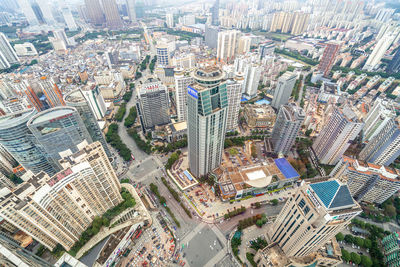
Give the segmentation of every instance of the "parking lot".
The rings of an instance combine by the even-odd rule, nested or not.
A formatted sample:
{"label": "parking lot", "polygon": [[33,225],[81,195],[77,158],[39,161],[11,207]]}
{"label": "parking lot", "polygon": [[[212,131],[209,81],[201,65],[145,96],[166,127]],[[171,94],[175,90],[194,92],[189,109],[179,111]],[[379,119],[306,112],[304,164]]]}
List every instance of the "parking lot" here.
{"label": "parking lot", "polygon": [[160,222],[160,216],[156,216],[158,217],[153,220],[153,225],[149,228],[144,230],[133,246],[129,248],[131,250],[128,256],[121,261],[119,266],[130,266],[134,267],[139,266],[167,266],[173,254],[175,247],[174,241],[171,235],[164,222]]}

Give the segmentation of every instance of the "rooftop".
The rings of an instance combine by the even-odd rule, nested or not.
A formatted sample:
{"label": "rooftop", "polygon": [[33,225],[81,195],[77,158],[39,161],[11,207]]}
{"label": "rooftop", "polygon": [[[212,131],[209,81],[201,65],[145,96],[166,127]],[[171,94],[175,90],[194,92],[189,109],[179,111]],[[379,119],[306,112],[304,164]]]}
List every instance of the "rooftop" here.
{"label": "rooftop", "polygon": [[327,181],[311,184],[309,185],[315,193],[322,202],[327,209],[333,209],[341,207],[350,206],[354,204],[354,201],[347,186],[348,185],[343,185],[339,184],[336,180]]}
{"label": "rooftop", "polygon": [[37,114],[33,117],[32,117],[28,123],[29,125],[36,124],[55,119],[60,119],[60,117],[67,116],[71,114],[76,111],[76,109],[71,107],[67,107],[63,106],[65,107],[57,107],[43,111]]}

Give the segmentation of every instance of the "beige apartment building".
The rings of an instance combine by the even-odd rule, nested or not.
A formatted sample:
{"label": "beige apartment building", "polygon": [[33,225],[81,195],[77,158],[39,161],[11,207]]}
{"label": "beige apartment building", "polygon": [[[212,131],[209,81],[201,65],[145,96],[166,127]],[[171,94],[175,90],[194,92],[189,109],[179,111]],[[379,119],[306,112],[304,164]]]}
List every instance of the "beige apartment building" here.
{"label": "beige apartment building", "polygon": [[51,250],[59,243],[67,250],[71,249],[82,233],[92,222],[95,216],[100,216],[109,209],[114,207],[122,202],[119,182],[100,142],[96,142],[82,147],[80,151],[74,154],[65,153],[63,158],[60,162],[64,169],[51,177],[42,171],[14,189],[2,188],[0,192],[0,216],[13,225],[28,234]]}

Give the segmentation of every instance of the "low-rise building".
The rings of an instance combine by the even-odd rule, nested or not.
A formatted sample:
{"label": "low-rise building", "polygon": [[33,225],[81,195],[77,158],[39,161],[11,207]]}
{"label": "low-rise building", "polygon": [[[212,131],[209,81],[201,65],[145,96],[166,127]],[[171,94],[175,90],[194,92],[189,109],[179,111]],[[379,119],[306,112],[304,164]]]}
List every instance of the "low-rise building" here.
{"label": "low-rise building", "polygon": [[274,110],[273,109],[270,105],[266,105],[248,104],[250,105],[245,105],[244,110],[244,117],[249,128],[263,128],[272,129],[274,125],[276,119],[276,115]]}

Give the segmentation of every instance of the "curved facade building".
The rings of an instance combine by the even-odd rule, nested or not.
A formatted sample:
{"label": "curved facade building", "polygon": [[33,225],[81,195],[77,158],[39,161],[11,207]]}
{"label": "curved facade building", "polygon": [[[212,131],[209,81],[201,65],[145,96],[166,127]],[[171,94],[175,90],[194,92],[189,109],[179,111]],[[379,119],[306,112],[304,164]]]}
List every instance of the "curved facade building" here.
{"label": "curved facade building", "polygon": [[86,100],[81,90],[76,90],[71,92],[65,96],[65,101],[66,105],[76,108],[91,137],[93,142],[98,141],[101,143],[108,157],[112,156],[109,150],[105,139],[99,126],[95,115],[92,109],[89,104]]}
{"label": "curved facade building", "polygon": [[39,147],[36,139],[27,126],[27,122],[37,113],[35,109],[28,110],[0,117],[0,142],[15,159],[26,169],[31,171],[36,174],[43,170],[50,175],[52,175],[59,171],[58,167],[47,157],[45,152]]}
{"label": "curved facade building", "polygon": [[76,146],[86,140],[88,143],[92,143],[92,139],[89,134],[77,110],[72,107],[56,107],[41,112],[31,117],[26,124],[41,146],[46,152],[57,164],[61,157],[58,153],[69,150],[74,153],[80,150]]}

